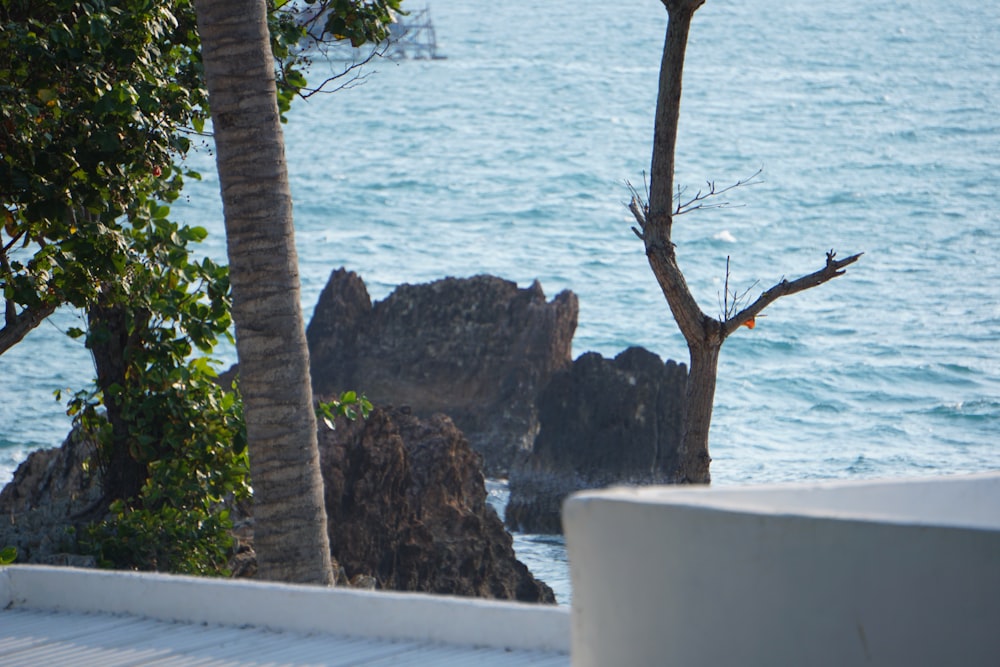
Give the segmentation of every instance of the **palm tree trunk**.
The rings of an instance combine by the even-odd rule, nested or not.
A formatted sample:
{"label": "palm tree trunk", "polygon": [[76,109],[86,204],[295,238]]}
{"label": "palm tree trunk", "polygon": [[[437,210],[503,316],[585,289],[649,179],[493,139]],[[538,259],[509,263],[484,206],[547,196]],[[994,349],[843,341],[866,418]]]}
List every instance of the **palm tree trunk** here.
{"label": "palm tree trunk", "polygon": [[255,538],[259,577],[274,580],[331,585],[333,581],[307,349],[300,300],[298,264],[293,235],[292,204],[277,103],[273,58],[270,47],[264,0],[200,0],[195,3],[209,94],[225,218],[242,397],[244,402],[254,496]]}

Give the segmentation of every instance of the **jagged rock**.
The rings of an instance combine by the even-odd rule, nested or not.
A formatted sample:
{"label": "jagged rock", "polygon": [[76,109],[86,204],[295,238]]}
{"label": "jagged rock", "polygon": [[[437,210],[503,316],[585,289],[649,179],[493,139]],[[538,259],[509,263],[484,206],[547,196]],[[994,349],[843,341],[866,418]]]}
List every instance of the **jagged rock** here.
{"label": "jagged rock", "polygon": [[[336,432],[324,428],[320,435],[330,534],[338,585],[368,588],[385,588],[554,603],[552,589],[535,579],[513,552],[512,539],[488,502],[478,457],[452,422],[442,414],[423,421],[402,410],[375,410],[368,421],[341,422]],[[83,555],[78,541],[101,498],[94,457],[95,444],[74,431],[60,448],[35,451],[19,466],[12,481],[0,491],[0,547],[17,547],[19,562],[95,567],[94,557]],[[252,503],[230,505],[235,544],[229,565],[234,577],[255,577]]]}
{"label": "jagged rock", "polygon": [[548,303],[538,282],[520,290],[515,283],[490,276],[447,278],[423,285],[401,285],[385,299],[373,305],[361,277],[341,269],[334,271],[320,298],[307,331],[314,393],[328,395],[351,389],[364,392],[376,405],[409,405],[415,414],[426,417],[440,411],[449,415],[482,457],[487,475],[504,476],[518,452],[530,450],[538,429],[535,399],[554,372],[570,366],[572,339],[577,324],[578,300],[573,293],[565,290]]}
{"label": "jagged rock", "polygon": [[477,454],[448,417],[438,414],[424,421],[403,409],[374,409],[367,420],[348,422],[339,419],[335,430],[322,431],[320,446],[332,553],[351,581],[364,580],[378,588],[542,602],[555,602],[551,588],[535,579],[513,552],[512,539],[489,504]]}
{"label": "jagged rock", "polygon": [[610,360],[596,353],[583,354],[570,368],[556,373],[538,399],[540,430],[532,451],[512,468],[509,483],[510,494],[504,520],[510,528],[529,533],[562,533],[560,513],[563,499],[572,491],[618,484],[645,484],[666,483],[677,459],[687,368],[669,360],[665,365],[658,356],[642,348],[632,347]]}
{"label": "jagged rock", "polygon": [[[452,422],[441,414],[425,422],[401,410],[375,410],[368,422],[340,423],[336,432],[325,429],[321,434],[331,542],[338,585],[365,588],[385,588],[554,603],[552,589],[535,579],[514,554],[510,536],[486,499],[486,492],[478,458]],[[19,562],[95,567],[95,558],[81,554],[78,536],[84,535],[92,507],[102,498],[92,459],[96,446],[74,431],[60,448],[39,450],[29,455],[0,494],[0,545],[17,547]],[[253,534],[252,503],[232,505],[234,547],[229,565],[234,577],[255,577],[256,569]]]}
{"label": "jagged rock", "polygon": [[96,471],[97,465],[91,461],[96,448],[95,443],[73,430],[61,447],[34,451],[17,468],[11,481],[0,492],[0,547],[14,546],[18,549],[18,562],[82,566],[94,566],[94,557],[79,555],[78,538],[86,521],[80,517],[88,512],[101,497]]}

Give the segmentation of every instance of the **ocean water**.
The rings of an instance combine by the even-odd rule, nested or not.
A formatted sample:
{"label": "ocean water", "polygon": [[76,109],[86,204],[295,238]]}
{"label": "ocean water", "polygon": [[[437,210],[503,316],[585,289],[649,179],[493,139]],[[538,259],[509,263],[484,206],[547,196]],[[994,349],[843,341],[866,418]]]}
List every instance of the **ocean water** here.
{"label": "ocean water", "polygon": [[[711,438],[714,482],[720,485],[831,478],[897,477],[1000,469],[1000,265],[996,258],[1000,235],[1000,5],[970,0],[824,3],[790,0],[773,7],[733,0],[708,0],[695,16],[688,50],[677,165],[677,180],[691,194],[711,180],[723,186],[764,169],[756,184],[726,194],[731,207],[685,214],[674,223],[679,261],[705,312],[717,314],[729,256],[732,286],[752,293],[821,267],[827,250],[866,253],[842,278],[772,305],[754,330],[740,329],[723,347]],[[641,190],[649,162],[656,87],[666,16],[658,0],[481,3],[429,0],[442,60],[379,61],[348,89],[296,104],[286,130],[306,318],[331,271],[342,266],[360,273],[376,300],[398,285],[487,272],[527,285],[538,278],[549,297],[566,288],[579,294],[581,307],[574,351],[612,355],[639,344],[666,358],[686,360],[686,349],[631,228],[626,180]],[[29,449],[60,444],[69,424],[52,390],[84,387],[92,375],[88,353],[61,333],[81,316],[66,310],[0,359],[0,480],[5,481]],[[179,219],[211,229],[205,253],[224,257],[220,206],[210,152],[189,158],[206,175],[173,210]],[[562,541],[518,534],[518,553],[566,602],[569,591]],[[490,491],[502,505],[504,488],[494,483]]]}

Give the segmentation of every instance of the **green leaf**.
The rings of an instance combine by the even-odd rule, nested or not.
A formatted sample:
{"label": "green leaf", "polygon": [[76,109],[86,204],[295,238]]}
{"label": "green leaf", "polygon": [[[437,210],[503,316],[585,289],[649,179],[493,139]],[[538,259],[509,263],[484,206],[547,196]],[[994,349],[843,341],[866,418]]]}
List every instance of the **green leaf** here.
{"label": "green leaf", "polygon": [[307,81],[304,75],[299,70],[292,69],[285,72],[285,83],[296,90],[300,90],[307,85]]}
{"label": "green leaf", "polygon": [[181,239],[182,237],[185,241],[202,242],[208,235],[208,231],[204,228],[199,226],[193,227],[184,226],[180,231]]}
{"label": "green leaf", "polygon": [[16,547],[12,546],[8,546],[0,550],[0,565],[8,565],[14,563],[17,558],[18,553]]}

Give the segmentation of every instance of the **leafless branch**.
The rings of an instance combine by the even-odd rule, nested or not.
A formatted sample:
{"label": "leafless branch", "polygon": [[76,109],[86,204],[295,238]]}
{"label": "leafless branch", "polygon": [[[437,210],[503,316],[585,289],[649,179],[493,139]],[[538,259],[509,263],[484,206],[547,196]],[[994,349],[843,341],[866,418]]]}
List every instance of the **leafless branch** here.
{"label": "leafless branch", "polygon": [[[678,185],[674,200],[676,202],[672,217],[697,210],[716,208],[727,208],[733,206],[730,202],[706,203],[710,199],[720,196],[736,188],[744,186],[755,185],[762,181],[754,181],[764,171],[762,166],[754,174],[725,187],[719,188],[715,181],[707,181],[705,189],[700,190],[691,198],[686,201],[681,200],[686,189]],[[641,239],[645,239],[645,227],[649,209],[649,188],[643,173],[645,194],[641,193],[629,181],[625,181],[631,195],[630,200],[627,206],[639,224],[639,228],[632,227],[632,231]]]}
{"label": "leafless branch", "polygon": [[10,242],[0,248],[0,252],[4,255],[19,241],[23,238],[25,238],[26,232],[22,230],[18,232],[12,236]]}
{"label": "leafless branch", "polygon": [[[304,88],[299,94],[301,98],[306,99],[318,93],[330,94],[352,88],[364,82],[372,73],[371,71],[361,73],[360,69],[377,58],[383,57],[389,47],[389,43],[385,42],[373,48],[371,52],[360,60],[352,60],[342,71],[327,78],[314,88]],[[333,82],[340,80],[347,76],[351,77],[332,88],[326,87]]]}
{"label": "leafless branch", "polygon": [[726,257],[726,273],[724,287],[724,296],[720,295],[721,320],[724,322],[734,315],[745,301],[749,293],[759,284],[759,280],[755,281],[747,288],[738,294],[730,289],[730,256]]}
{"label": "leafless branch", "polygon": [[645,197],[637,191],[630,181],[626,181],[626,185],[631,193],[631,197],[627,207],[632,213],[639,225],[639,229],[632,227],[632,231],[643,241],[648,211],[648,185],[645,181],[645,173],[643,173],[645,190],[647,191]]}
{"label": "leafless branch", "polygon": [[765,291],[751,304],[723,322],[724,335],[728,336],[740,326],[746,322],[754,318],[765,308],[779,298],[809,289],[822,284],[845,273],[846,267],[856,262],[864,253],[858,253],[840,260],[836,259],[836,253],[832,249],[826,253],[826,265],[819,270],[792,281],[783,279],[771,288]]}
{"label": "leafless branch", "polygon": [[[304,34],[290,57],[296,66],[308,73],[319,60],[328,63],[333,71],[333,63],[347,63],[342,71],[326,78],[317,86],[303,88],[296,94],[304,99],[318,93],[332,93],[360,85],[371,73],[360,74],[359,70],[376,58],[384,55],[389,47],[389,42],[366,46],[364,51],[351,45],[348,40],[336,38],[325,29],[333,1],[329,0],[317,0],[304,7],[288,4],[281,11],[287,13]],[[279,77],[283,76],[284,61],[279,66]],[[330,87],[331,83],[340,81],[336,87]]]}
{"label": "leafless branch", "polygon": [[676,205],[673,215],[677,216],[697,210],[713,208],[723,208],[732,206],[730,202],[722,202],[711,204],[704,203],[709,199],[720,196],[738,187],[754,185],[761,181],[753,182],[763,171],[763,166],[747,178],[739,180],[732,184],[719,189],[715,181],[707,181],[705,190],[700,190],[690,199],[686,201],[681,200],[686,189],[678,186],[675,198]]}

